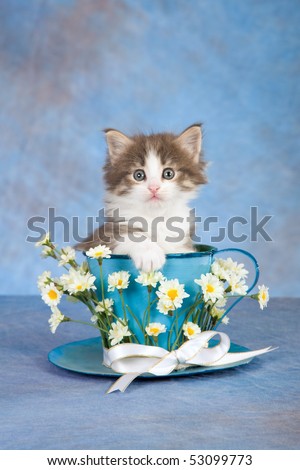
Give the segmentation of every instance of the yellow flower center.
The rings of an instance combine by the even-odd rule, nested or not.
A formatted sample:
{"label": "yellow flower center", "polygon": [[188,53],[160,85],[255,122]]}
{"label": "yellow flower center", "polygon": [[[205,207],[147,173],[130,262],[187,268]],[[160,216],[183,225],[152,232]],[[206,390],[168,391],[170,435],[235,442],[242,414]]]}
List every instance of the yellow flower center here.
{"label": "yellow flower center", "polygon": [[118,286],[121,286],[123,281],[120,279],[119,279],[117,283]]}
{"label": "yellow flower center", "polygon": [[209,284],[207,284],[206,288],[206,292],[207,292],[211,293],[215,291],[215,289],[213,285]]}
{"label": "yellow flower center", "polygon": [[77,291],[78,290],[81,290],[82,288],[82,284],[81,286],[80,284],[76,286]]}
{"label": "yellow flower center", "polygon": [[262,292],[261,297],[264,302],[266,299],[266,293],[264,292]]}
{"label": "yellow flower center", "polygon": [[159,328],[155,327],[152,327],[150,330],[152,334],[156,334],[159,333],[160,329],[159,331]]}
{"label": "yellow flower center", "polygon": [[190,336],[194,334],[194,329],[192,327],[188,327],[187,330],[188,335],[190,335]]}
{"label": "yellow flower center", "polygon": [[59,297],[58,296],[57,292],[53,290],[49,290],[48,295],[51,300],[55,300]]}
{"label": "yellow flower center", "polygon": [[98,257],[102,257],[103,255],[103,251],[99,251],[95,253],[95,256]]}
{"label": "yellow flower center", "polygon": [[175,300],[175,299],[178,295],[178,290],[176,289],[172,289],[168,290],[167,294],[169,298],[173,301]]}

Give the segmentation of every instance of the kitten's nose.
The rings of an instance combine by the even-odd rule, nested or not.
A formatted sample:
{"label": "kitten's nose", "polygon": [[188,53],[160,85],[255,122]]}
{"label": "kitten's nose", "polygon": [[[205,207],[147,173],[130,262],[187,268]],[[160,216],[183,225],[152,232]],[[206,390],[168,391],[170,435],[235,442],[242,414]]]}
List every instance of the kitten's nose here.
{"label": "kitten's nose", "polygon": [[149,185],[148,188],[151,193],[155,194],[160,188],[160,186],[156,184],[151,184],[153,185]]}

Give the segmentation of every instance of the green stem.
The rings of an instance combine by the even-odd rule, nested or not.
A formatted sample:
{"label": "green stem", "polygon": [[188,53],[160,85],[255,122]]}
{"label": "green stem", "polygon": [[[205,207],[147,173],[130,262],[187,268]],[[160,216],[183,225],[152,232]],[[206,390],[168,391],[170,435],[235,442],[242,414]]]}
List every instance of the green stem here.
{"label": "green stem", "polygon": [[[135,334],[131,331],[130,331],[132,336],[134,337],[136,343],[139,344],[139,342]],[[127,337],[131,340],[129,341],[132,342],[131,337]]]}
{"label": "green stem", "polygon": [[96,305],[98,305],[99,301],[99,300],[95,291],[93,291],[95,290],[91,291],[91,298],[92,302]]}
{"label": "green stem", "polygon": [[[97,313],[92,305],[90,305],[89,300],[83,299],[85,300],[81,300],[88,308],[92,314],[97,316],[97,320],[99,324],[100,322],[101,327],[104,327],[105,329],[105,324],[103,324],[103,320]],[[101,331],[106,331],[107,335],[108,334],[108,330],[105,330],[101,329]]]}
{"label": "green stem", "polygon": [[158,302],[158,298],[155,298],[155,299],[151,301],[150,306],[150,308],[156,303]]}
{"label": "green stem", "polygon": [[[147,316],[147,322],[148,326],[150,324],[151,316],[151,295],[152,287],[150,286],[148,286],[148,304],[147,313],[148,311]],[[146,341],[146,337],[145,335],[145,339]],[[146,325],[145,326],[146,328]]]}
{"label": "green stem", "polygon": [[151,298],[152,286],[147,286],[148,292],[148,299],[147,306],[143,314],[143,318],[142,323],[143,324],[142,331],[143,331],[145,344],[148,344],[150,341],[150,339],[147,334],[146,336],[145,330],[146,326],[150,323],[151,313],[151,309],[154,304],[158,301],[158,298],[156,298],[151,301]]}
{"label": "green stem", "polygon": [[[195,312],[195,309],[199,306],[197,305],[203,304],[203,300],[202,296],[199,292],[196,296],[194,303],[189,307],[188,307],[179,314],[181,315],[187,311],[188,313],[185,318],[183,323],[179,331],[177,329],[175,342],[173,344],[172,349],[173,351],[178,342],[183,331],[183,325],[188,322],[190,318]],[[168,349],[170,350],[171,341],[171,337],[173,333],[174,327],[174,323],[176,326],[176,318],[171,327],[169,336],[168,345]],[[201,313],[203,309],[204,308],[202,308]]]}
{"label": "green stem", "polygon": [[241,294],[232,294],[230,295],[225,295],[224,298],[227,298],[231,299],[229,298],[242,297],[251,297],[256,294],[243,294],[245,295]]}
{"label": "green stem", "polygon": [[103,272],[102,259],[99,259],[98,262],[100,270],[100,278],[101,286],[101,290],[103,305],[104,305],[105,294],[104,293],[104,285]]}
{"label": "green stem", "polygon": [[[130,330],[131,336],[130,336],[128,337],[127,337],[130,343],[132,343],[132,340],[131,335],[133,337],[135,338],[137,344],[138,343],[139,343],[135,334]],[[128,326],[127,322],[124,319],[118,318],[118,321],[124,326]]]}
{"label": "green stem", "polygon": [[142,333],[144,334],[143,326],[142,325],[136,316],[128,305],[126,305],[126,307],[133,318],[141,330]]}
{"label": "green stem", "polygon": [[168,339],[168,349],[170,352],[171,348],[171,337],[172,339],[173,332],[175,325],[175,320],[174,320],[171,326]]}
{"label": "green stem", "polygon": [[119,291],[119,293],[121,300],[122,308],[124,316],[124,320],[126,323],[127,325],[127,317],[125,304],[123,295],[122,290],[121,288]]}
{"label": "green stem", "polygon": [[200,305],[197,311],[196,309],[196,313],[194,319],[194,323],[198,324],[200,327],[200,319],[202,315],[204,308],[204,303],[202,303],[201,307]]}
{"label": "green stem", "polygon": [[192,310],[201,303],[203,302],[202,295],[199,293],[198,293],[192,305],[191,305],[180,312],[180,315],[182,315],[186,312]]}
{"label": "green stem", "polygon": [[105,330],[104,330],[98,326],[95,325],[91,323],[82,321],[76,320],[69,318],[69,320],[68,321],[81,324],[87,325],[95,328],[106,333],[109,333]]}
{"label": "green stem", "polygon": [[[196,307],[200,302],[199,297],[200,294],[197,294],[194,303],[180,312],[180,315],[182,315],[186,312],[188,312],[188,313],[178,333],[176,333],[178,337],[181,334],[183,326],[184,323],[187,322],[190,317],[194,312]],[[171,338],[173,334],[173,331],[176,325],[177,315],[178,317],[178,313],[176,310],[176,317],[173,322],[170,329],[168,340],[168,350],[171,350]],[[172,350],[174,349],[174,345],[173,344]],[[179,339],[179,337],[178,338],[175,339]]]}
{"label": "green stem", "polygon": [[178,342],[182,332],[182,331],[181,329],[177,336],[174,343],[173,342],[172,350],[174,350]]}

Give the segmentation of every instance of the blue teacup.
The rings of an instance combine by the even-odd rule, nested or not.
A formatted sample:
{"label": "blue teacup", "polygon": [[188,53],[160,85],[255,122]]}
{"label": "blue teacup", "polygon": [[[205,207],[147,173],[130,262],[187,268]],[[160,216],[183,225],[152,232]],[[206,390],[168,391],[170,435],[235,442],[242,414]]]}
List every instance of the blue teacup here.
{"label": "blue teacup", "polygon": [[[209,273],[213,261],[216,255],[226,252],[236,252],[241,253],[249,258],[254,265],[255,271],[254,279],[247,292],[251,291],[258,281],[259,273],[258,263],[252,254],[244,250],[233,248],[218,250],[210,245],[195,245],[196,251],[190,253],[168,254],[166,257],[166,262],[161,271],[164,276],[168,279],[178,279],[180,283],[185,285],[185,290],[190,296],[184,299],[182,306],[171,316],[160,313],[157,309],[155,303],[151,308],[151,322],[157,322],[165,324],[169,333],[175,320],[174,316],[177,316],[178,328],[181,327],[185,319],[184,312],[194,303],[196,295],[199,294],[200,288],[194,281],[194,279],[199,279],[201,275]],[[130,331],[134,334],[140,343],[144,345],[144,336],[138,323],[144,327],[144,313],[148,305],[148,297],[147,288],[138,283],[134,279],[138,278],[139,272],[134,265],[133,261],[126,255],[116,255],[112,254],[110,259],[103,259],[103,272],[105,296],[114,299],[114,312],[117,317],[124,318],[122,303],[118,291],[110,292],[107,295],[108,279],[108,275],[118,271],[128,271],[130,274],[130,283],[128,288],[123,290],[125,304],[129,306],[134,315],[127,314],[128,323]],[[87,258],[90,271],[96,278],[95,284],[97,288],[97,296],[101,300],[100,275],[98,260]],[[158,336],[158,345],[166,349],[171,349],[176,338],[175,328],[171,336],[164,333]],[[225,312],[224,317],[240,300],[244,297],[238,297]],[[156,298],[155,292],[158,288],[154,288],[151,293],[151,300]]]}

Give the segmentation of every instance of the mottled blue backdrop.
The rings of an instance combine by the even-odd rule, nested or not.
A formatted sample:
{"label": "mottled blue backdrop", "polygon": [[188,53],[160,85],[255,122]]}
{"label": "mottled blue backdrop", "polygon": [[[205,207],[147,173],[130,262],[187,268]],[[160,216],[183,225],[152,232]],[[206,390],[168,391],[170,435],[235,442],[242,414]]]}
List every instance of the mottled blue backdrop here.
{"label": "mottled blue backdrop", "polygon": [[[206,158],[212,162],[209,171],[209,183],[196,203],[197,211],[202,217],[218,216],[223,226],[232,215],[249,218],[250,206],[258,206],[259,217],[269,214],[274,216],[266,227],[273,241],[267,242],[259,237],[257,242],[251,242],[249,226],[238,226],[237,236],[244,230],[248,237],[245,242],[237,244],[225,240],[217,244],[220,248],[229,245],[249,249],[259,260],[263,272],[262,279],[270,287],[272,295],[299,295],[299,185],[299,42],[300,4],[298,0],[281,1],[277,0],[193,0],[63,0],[3,0],[0,4],[0,29],[1,223],[1,254],[0,293],[37,293],[35,279],[39,272],[52,266],[51,260],[43,261],[30,243],[26,243],[28,219],[35,215],[47,217],[48,207],[55,207],[58,215],[80,217],[80,227],[84,234],[85,217],[95,215],[102,204],[101,166],[105,155],[105,144],[100,129],[113,126],[125,132],[169,130],[177,132],[194,122],[204,122],[204,146]],[[217,234],[215,229],[209,234],[199,227],[204,242],[210,242],[210,234]],[[62,241],[62,229],[56,232],[56,242]]]}

